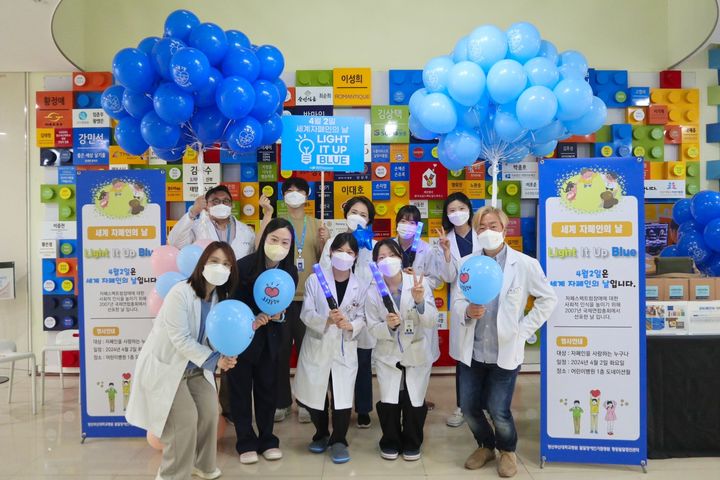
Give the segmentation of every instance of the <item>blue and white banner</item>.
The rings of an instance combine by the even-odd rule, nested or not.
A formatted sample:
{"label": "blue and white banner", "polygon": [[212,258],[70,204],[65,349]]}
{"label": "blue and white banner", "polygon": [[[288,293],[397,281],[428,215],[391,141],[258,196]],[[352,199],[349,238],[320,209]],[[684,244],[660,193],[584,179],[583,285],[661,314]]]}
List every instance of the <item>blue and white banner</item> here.
{"label": "blue and white banner", "polygon": [[558,296],[558,305],[542,333],[541,365],[542,377],[541,454],[543,461],[556,462],[644,465],[647,458],[646,425],[646,357],[644,315],[645,293],[644,262],[644,212],[643,163],[641,158],[609,158],[605,159],[543,159],[539,167],[539,242],[540,260]]}
{"label": "blue and white banner", "polygon": [[134,381],[133,374],[136,359],[151,329],[153,317],[149,314],[146,297],[156,285],[150,259],[153,249],[163,244],[165,239],[165,179],[160,170],[125,170],[121,171],[77,171],[78,250],[82,256],[79,262],[79,288],[82,426],[83,437],[105,437],[144,436],[144,431],[131,426],[125,420],[125,411]]}

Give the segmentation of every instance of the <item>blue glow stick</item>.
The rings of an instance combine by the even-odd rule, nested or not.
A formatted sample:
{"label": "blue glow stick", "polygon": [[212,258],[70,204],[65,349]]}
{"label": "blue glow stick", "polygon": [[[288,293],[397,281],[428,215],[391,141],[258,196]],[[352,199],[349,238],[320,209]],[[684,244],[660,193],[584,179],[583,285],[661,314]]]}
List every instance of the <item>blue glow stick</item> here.
{"label": "blue glow stick", "polygon": [[418,222],[417,224],[417,228],[411,248],[411,252],[416,252],[418,247],[421,240],[422,231],[424,226],[423,222]]}
{"label": "blue glow stick", "polygon": [[375,262],[370,262],[369,265],[379,293],[382,299],[385,306],[389,313],[395,313],[395,311],[392,300],[389,290],[377,265]]}
{"label": "blue glow stick", "polygon": [[337,303],[333,296],[323,272],[319,264],[315,264],[313,267],[313,270],[316,275],[327,300],[329,308],[332,310],[337,309],[338,307]]}

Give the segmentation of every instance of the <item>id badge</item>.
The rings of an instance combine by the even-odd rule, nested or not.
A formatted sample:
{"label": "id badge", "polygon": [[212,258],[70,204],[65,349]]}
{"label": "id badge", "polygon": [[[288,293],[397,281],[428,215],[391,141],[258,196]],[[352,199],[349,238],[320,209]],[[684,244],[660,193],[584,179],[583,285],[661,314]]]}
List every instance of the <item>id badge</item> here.
{"label": "id badge", "polygon": [[304,258],[302,257],[298,257],[297,262],[297,268],[299,272],[304,272],[305,267]]}
{"label": "id badge", "polygon": [[411,319],[404,319],[403,321],[403,325],[404,333],[409,335],[414,334],[414,321]]}

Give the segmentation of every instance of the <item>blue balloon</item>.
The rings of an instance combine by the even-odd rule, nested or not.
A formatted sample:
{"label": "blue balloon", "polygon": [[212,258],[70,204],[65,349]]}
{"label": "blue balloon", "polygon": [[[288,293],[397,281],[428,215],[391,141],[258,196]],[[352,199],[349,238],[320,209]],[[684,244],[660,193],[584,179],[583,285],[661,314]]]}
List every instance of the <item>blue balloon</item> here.
{"label": "blue balloon", "polygon": [[570,134],[577,135],[588,135],[593,133],[603,126],[607,117],[607,108],[604,102],[599,97],[593,97],[590,108],[583,116],[576,120],[566,121],[563,122]]}
{"label": "blue balloon", "polygon": [[282,120],[281,116],[276,113],[271,116],[271,117],[261,124],[263,134],[261,142],[261,145],[269,145],[275,143],[281,136],[283,128]]}
{"label": "blue balloon", "polygon": [[456,129],[441,138],[443,145],[443,151],[444,155],[440,159],[441,163],[451,170],[456,170],[458,165],[465,167],[474,164],[481,154],[482,148],[481,140],[479,136],[476,132],[469,130]]}
{"label": "blue balloon", "polygon": [[703,233],[703,238],[705,242],[709,248],[716,252],[720,252],[720,218],[715,218],[710,221],[705,227]]}
{"label": "blue balloon", "polygon": [[101,105],[104,111],[112,118],[118,120],[128,115],[128,113],[123,106],[122,100],[125,89],[122,85],[114,85],[108,88],[101,94]]}
{"label": "blue balloon", "polygon": [[672,211],[672,218],[676,224],[681,225],[687,221],[694,220],[691,211],[691,199],[686,198],[677,201],[673,206]]}
{"label": "blue balloon", "polygon": [[140,50],[150,57],[152,53],[152,50],[157,43],[161,40],[159,37],[151,36],[147,37],[140,41],[137,47]]}
{"label": "blue balloon", "polygon": [[123,150],[132,155],[141,155],[145,153],[149,146],[142,137],[141,130],[140,121],[132,117],[128,116],[119,120],[114,132],[116,142]]}
{"label": "blue balloon", "polygon": [[247,36],[243,32],[236,30],[228,30],[225,32],[228,43],[229,48],[237,47],[250,48],[252,44]]}
{"label": "blue balloon", "polygon": [[209,312],[206,319],[206,325],[208,338],[212,346],[223,355],[232,357],[243,353],[251,343],[254,336],[253,323],[255,318],[251,309],[245,304],[237,300],[225,300],[216,304]]}
{"label": "blue balloon", "polygon": [[548,125],[533,131],[531,134],[534,143],[541,144],[549,142],[553,140],[557,140],[561,137],[565,130],[564,124],[558,120],[554,120]]}
{"label": "blue balloon", "polygon": [[527,85],[527,76],[521,64],[514,60],[505,59],[499,61],[489,69],[486,82],[488,91],[493,101],[498,104],[504,104],[512,102],[520,95]]}
{"label": "blue balloon", "polygon": [[283,270],[277,269],[268,269],[258,276],[253,287],[253,297],[258,307],[262,312],[272,316],[282,312],[291,304],[295,294],[296,286],[291,276]]}
{"label": "blue balloon", "polygon": [[557,98],[558,106],[557,116],[559,120],[566,121],[577,120],[587,113],[591,107],[593,100],[593,94],[592,89],[589,84],[582,79],[573,77],[561,80],[554,88],[553,92]]}
{"label": "blue balloon", "polygon": [[201,23],[192,29],[188,41],[191,46],[200,50],[206,55],[211,65],[217,65],[222,61],[228,49],[228,41],[224,31],[218,25],[211,23]]}
{"label": "blue balloon", "polygon": [[255,102],[255,93],[253,87],[245,78],[237,76],[227,77],[221,82],[216,91],[216,103],[221,112],[227,117],[231,119],[239,119],[249,114],[253,107]]}
{"label": "blue balloon", "polygon": [[444,140],[447,135],[441,135],[437,147],[438,158],[443,166],[449,171],[461,171],[466,167],[466,163],[460,161],[456,158],[449,158],[445,151],[445,144]]}
{"label": "blue balloon", "polygon": [[539,157],[544,157],[551,154],[555,150],[557,146],[558,142],[557,140],[553,140],[545,143],[536,144],[530,149],[532,154]]}
{"label": "blue balloon", "polygon": [[284,102],[290,99],[287,96],[288,92],[287,87],[285,83],[282,79],[278,78],[273,83],[278,91],[281,102],[280,109],[282,109]]}
{"label": "blue balloon", "polygon": [[200,90],[208,84],[211,70],[208,59],[204,53],[197,49],[188,47],[180,49],[171,59],[170,64],[170,70],[172,74],[173,80],[182,90],[192,92]]}
{"label": "blue balloon", "polygon": [[542,40],[537,56],[545,58],[549,60],[553,65],[557,65],[559,58],[558,51],[554,44],[546,40]]}
{"label": "blue balloon", "polygon": [[186,40],[189,36],[194,28],[200,24],[200,21],[195,14],[187,10],[176,10],[167,16],[164,26],[164,35],[167,37],[172,37],[181,40]]}
{"label": "blue balloon", "polygon": [[498,110],[495,115],[493,124],[493,128],[499,139],[505,142],[514,143],[519,141],[527,131],[519,122],[516,116],[509,112],[501,110]]}
{"label": "blue balloon", "polygon": [[549,59],[542,57],[535,57],[526,62],[523,67],[528,79],[529,85],[534,86],[543,86],[551,89],[555,87],[561,77],[555,64]]}
{"label": "blue balloon", "polygon": [[451,100],[444,93],[430,93],[422,99],[417,110],[418,120],[429,130],[436,133],[443,134],[447,133],[455,129],[457,122],[457,114]]}
{"label": "blue balloon", "polygon": [[153,110],[153,103],[151,95],[126,89],[122,97],[123,106],[129,115],[139,120],[142,120],[146,113]]}
{"label": "blue balloon", "polygon": [[419,113],[420,105],[422,101],[429,93],[425,88],[420,88],[411,94],[408,104],[409,110],[411,114],[418,115]]}
{"label": "blue balloon", "polygon": [[154,147],[152,149],[155,154],[160,159],[169,162],[175,162],[181,160],[183,157],[186,149],[185,145],[177,147],[168,149],[162,149]]}
{"label": "blue balloon", "polygon": [[466,36],[460,39],[456,44],[453,51],[452,56],[452,60],[456,63],[468,60],[468,37]]}
{"label": "blue balloon", "polygon": [[217,88],[224,78],[220,72],[220,71],[212,67],[210,67],[207,84],[194,93],[195,106],[200,108],[212,106],[216,106],[216,98],[215,96]]}
{"label": "blue balloon", "polygon": [[173,81],[172,73],[170,69],[170,61],[175,53],[186,46],[183,42],[175,38],[168,37],[160,40],[153,48],[150,56],[154,67],[157,72],[164,80]]}
{"label": "blue balloon", "polygon": [[221,67],[223,73],[226,77],[237,76],[245,78],[249,82],[253,82],[259,78],[261,66],[260,62],[256,54],[250,49],[239,47],[235,47],[228,50]]}
{"label": "blue balloon", "polygon": [[160,85],[155,92],[153,99],[154,110],[164,121],[173,125],[177,125],[190,119],[194,110],[194,100],[192,94],[181,90],[176,84],[167,82]]}
{"label": "blue balloon", "polygon": [[134,48],[126,48],[119,51],[114,57],[112,67],[112,72],[117,82],[123,86],[129,89],[142,92],[149,91],[154,84],[155,80],[155,70],[149,57],[141,50]]}
{"label": "blue balloon", "polygon": [[444,92],[447,88],[450,70],[454,65],[453,60],[447,56],[439,56],[428,61],[423,70],[422,76],[424,85],[428,92]]}
{"label": "blue balloon", "polygon": [[262,144],[263,135],[262,126],[255,118],[249,116],[234,122],[227,132],[227,143],[229,148],[233,151],[240,153],[249,153],[257,150]]}
{"label": "blue balloon", "polygon": [[696,264],[700,264],[708,260],[712,252],[710,250],[705,242],[701,233],[687,233],[681,237],[678,242],[678,251],[681,256],[687,256],[692,257]]}
{"label": "blue balloon", "polygon": [[691,212],[695,220],[702,225],[706,225],[712,220],[720,217],[720,193],[708,190],[704,190],[699,192],[692,197],[691,206]]}
{"label": "blue balloon", "polygon": [[502,30],[492,25],[486,25],[477,28],[469,34],[467,44],[467,48],[468,60],[472,61],[480,65],[486,73],[495,63],[505,58],[508,48],[506,35]]}
{"label": "blue balloon", "polygon": [[437,135],[424,127],[418,119],[417,115],[410,115],[409,120],[409,126],[411,134],[416,138],[423,140],[431,140],[436,139]]}
{"label": "blue balloon", "polygon": [[539,32],[535,26],[526,22],[520,22],[512,24],[506,33],[508,45],[507,57],[523,63],[536,56],[540,49],[541,45],[541,37]]}
{"label": "blue balloon", "polygon": [[206,107],[208,108],[198,109],[190,120],[192,128],[201,144],[208,146],[221,140],[225,129],[228,127],[229,119],[222,114],[216,107]]}
{"label": "blue balloon", "polygon": [[588,64],[584,55],[576,51],[570,50],[562,53],[559,57],[559,70],[563,78],[579,78],[583,79],[587,76],[588,70]]}
{"label": "blue balloon", "polygon": [[158,277],[156,283],[155,287],[160,297],[165,298],[166,296],[172,288],[174,286],[178,283],[188,278],[181,273],[177,272],[166,272]]}
{"label": "blue balloon", "polygon": [[484,255],[472,255],[461,266],[458,273],[458,284],[463,294],[472,304],[481,305],[487,304],[497,297],[502,289],[503,277],[503,271],[496,261]]}
{"label": "blue balloon", "polygon": [[516,107],[516,113],[518,121],[523,128],[530,129],[538,129],[546,126],[550,124],[555,116],[558,108],[558,102],[554,94],[549,88],[542,86],[533,86],[528,88],[522,93],[518,99]]}
{"label": "blue balloon", "polygon": [[451,67],[448,77],[447,84],[448,92],[451,98],[461,105],[469,107],[478,103],[485,91],[485,86],[486,80],[484,72],[477,64],[467,61],[457,63]]}
{"label": "blue balloon", "polygon": [[661,257],[674,257],[679,256],[678,250],[676,245],[669,245],[662,249],[662,250],[659,255]]}
{"label": "blue balloon", "polygon": [[273,115],[281,104],[280,96],[274,84],[267,80],[261,80],[256,81],[253,85],[253,89],[255,93],[255,101],[252,109],[250,115],[254,117],[259,121],[263,122]]}
{"label": "blue balloon", "polygon": [[176,146],[180,139],[180,129],[178,126],[169,124],[162,120],[155,111],[149,111],[143,118],[141,122],[141,134],[145,142],[153,147],[162,148],[172,148]]}
{"label": "blue balloon", "polygon": [[704,273],[709,276],[716,277],[720,277],[720,254],[713,254],[704,264]]}
{"label": "blue balloon", "polygon": [[202,247],[195,245],[186,245],[181,249],[176,261],[177,266],[180,273],[188,277],[192,274],[204,250]]}
{"label": "blue balloon", "polygon": [[679,225],[678,230],[677,237],[678,235],[678,241],[683,236],[687,234],[702,234],[704,226],[700,224],[694,220],[689,220]]}
{"label": "blue balloon", "polygon": [[520,162],[526,158],[531,153],[529,148],[523,145],[519,145],[512,148],[507,152],[502,160],[506,163],[516,163]]}
{"label": "blue balloon", "polygon": [[278,78],[284,69],[285,63],[283,55],[278,48],[272,45],[262,45],[255,52],[260,64],[260,69],[259,78],[262,79],[273,81]]}

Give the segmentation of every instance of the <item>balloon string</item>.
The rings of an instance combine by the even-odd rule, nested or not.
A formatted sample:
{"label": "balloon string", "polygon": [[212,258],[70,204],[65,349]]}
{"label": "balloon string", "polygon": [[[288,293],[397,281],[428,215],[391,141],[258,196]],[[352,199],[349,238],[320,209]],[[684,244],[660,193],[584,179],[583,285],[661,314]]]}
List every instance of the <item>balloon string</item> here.
{"label": "balloon string", "polygon": [[493,158],[491,163],[492,175],[492,193],[491,206],[495,209],[497,206],[497,199],[498,187],[497,183],[498,163],[498,158]]}

